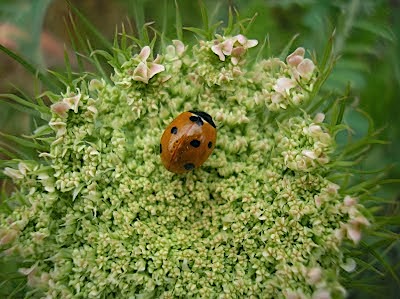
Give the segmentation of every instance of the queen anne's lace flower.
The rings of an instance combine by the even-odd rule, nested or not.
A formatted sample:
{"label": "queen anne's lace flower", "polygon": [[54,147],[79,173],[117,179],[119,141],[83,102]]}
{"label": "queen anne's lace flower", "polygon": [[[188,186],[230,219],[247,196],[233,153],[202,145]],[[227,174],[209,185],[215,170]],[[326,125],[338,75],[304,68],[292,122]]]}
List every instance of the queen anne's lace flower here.
{"label": "queen anne's lace flower", "polygon": [[122,65],[122,71],[116,71],[113,77],[115,84],[131,87],[132,81],[136,81],[148,84],[150,79],[154,77],[157,74],[164,71],[165,67],[159,63],[162,57],[158,55],[153,61],[148,61],[149,57],[150,59],[151,50],[149,46],[146,46],[142,48],[141,52],[133,57],[133,58]]}
{"label": "queen anne's lace flower", "polygon": [[241,34],[233,37],[224,37],[217,34],[217,39],[213,41],[214,45],[210,49],[218,56],[221,61],[225,61],[227,56],[231,56],[231,61],[233,65],[237,65],[241,57],[246,53],[247,49],[254,47],[258,44],[258,40],[249,40]]}
{"label": "queen anne's lace flower", "polygon": [[[150,61],[150,47],[145,47],[114,72],[112,85],[99,78],[71,87],[50,108],[52,115],[49,126],[55,133],[48,153],[40,153],[41,161],[17,161],[16,166],[5,168],[4,173],[13,179],[18,188],[14,198],[23,196],[26,204],[18,207],[7,217],[0,217],[0,245],[5,254],[20,254],[26,262],[20,273],[26,275],[30,285],[44,292],[46,298],[165,298],[184,297],[213,298],[335,298],[345,294],[336,277],[340,267],[351,270],[340,249],[341,241],[346,238],[358,243],[361,236],[361,228],[369,223],[359,210],[360,206],[353,195],[342,194],[339,186],[328,180],[325,176],[335,144],[328,128],[323,124],[324,114],[309,115],[298,107],[307,101],[317,76],[314,64],[304,56],[305,50],[299,47],[285,62],[275,58],[260,61],[253,65],[246,64],[246,52],[258,43],[239,34],[234,37],[219,37],[213,42],[202,41],[191,49],[178,40],[166,48],[166,54]],[[203,110],[214,116],[219,131],[215,151],[201,168],[185,175],[171,174],[163,167],[159,155],[159,139],[166,125],[179,113],[192,109]]]}

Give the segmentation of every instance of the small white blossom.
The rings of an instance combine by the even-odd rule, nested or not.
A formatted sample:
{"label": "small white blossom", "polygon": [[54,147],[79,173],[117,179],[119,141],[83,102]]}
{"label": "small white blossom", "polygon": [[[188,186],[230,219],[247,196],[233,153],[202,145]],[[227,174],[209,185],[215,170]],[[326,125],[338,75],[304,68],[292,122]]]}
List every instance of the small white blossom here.
{"label": "small white blossom", "polygon": [[[68,106],[70,110],[73,110],[76,114],[78,111],[78,109],[81,98],[81,94],[79,90],[78,89],[78,93],[75,95],[71,95],[73,96],[63,98],[62,102]],[[57,108],[58,110],[58,107]],[[61,111],[61,108],[60,109]]]}
{"label": "small white blossom", "polygon": [[315,117],[314,118],[314,122],[317,123],[321,123],[323,122],[325,118],[325,114],[323,113],[317,113]]}
{"label": "small white blossom", "polygon": [[312,299],[331,299],[331,296],[329,291],[328,290],[321,289],[319,290],[315,291],[312,297]]}
{"label": "small white blossom", "polygon": [[50,108],[51,108],[51,110],[59,116],[63,118],[65,118],[67,117],[67,113],[70,108],[70,105],[64,102],[57,102],[59,103],[52,104]]}
{"label": "small white blossom", "polygon": [[348,258],[347,258],[345,262],[346,263],[341,264],[341,268],[345,270],[347,272],[353,272],[356,268],[356,263],[354,259]]}
{"label": "small white blossom", "polygon": [[6,167],[3,172],[6,175],[16,180],[21,179],[24,177],[24,174],[21,173],[21,171],[8,167]]}
{"label": "small white blossom", "polygon": [[0,245],[4,245],[13,242],[18,235],[18,231],[14,229],[2,229],[0,232]]}
{"label": "small white blossom", "polygon": [[292,68],[293,75],[296,80],[298,80],[302,77],[308,80],[310,79],[314,72],[315,66],[312,60],[308,59],[309,58],[304,58],[305,52],[304,48],[300,47],[288,56],[286,60],[289,66],[293,67]]}
{"label": "small white blossom", "polygon": [[219,38],[216,40],[214,40],[214,45],[210,47],[212,51],[218,56],[221,61],[225,61],[226,56],[231,56],[231,61],[233,65],[237,65],[241,57],[246,53],[247,49],[254,47],[258,44],[258,40],[250,40],[240,34],[233,37],[224,38],[220,36],[216,36]]}
{"label": "small white blossom", "polygon": [[317,267],[313,267],[315,268],[311,268],[307,273],[307,276],[309,280],[310,284],[315,284],[319,282],[322,278],[322,272],[321,268]]}
{"label": "small white blossom", "polygon": [[279,78],[273,88],[274,88],[274,90],[281,94],[286,95],[289,91],[292,88],[296,86],[296,82],[293,80],[289,78]]}
{"label": "small white blossom", "polygon": [[140,81],[146,84],[148,84],[149,79],[150,79],[157,74],[164,71],[165,67],[157,62],[161,61],[160,60],[160,56],[157,56],[155,60],[153,62],[149,62],[147,61],[150,55],[151,51],[150,47],[149,46],[145,46],[137,56],[140,60],[140,61],[136,68],[134,69],[132,79],[136,81]]}

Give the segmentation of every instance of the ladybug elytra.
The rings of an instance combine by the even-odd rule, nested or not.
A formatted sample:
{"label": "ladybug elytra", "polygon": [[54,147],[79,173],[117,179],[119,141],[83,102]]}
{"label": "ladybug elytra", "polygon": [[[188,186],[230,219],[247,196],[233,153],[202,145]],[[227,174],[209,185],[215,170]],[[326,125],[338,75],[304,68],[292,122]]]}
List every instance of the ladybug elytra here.
{"label": "ladybug elytra", "polygon": [[179,174],[187,172],[199,167],[205,162],[212,152],[215,146],[217,132],[215,123],[212,118],[208,113],[200,111],[188,111],[181,114],[171,122],[165,130],[161,138],[160,148],[161,160],[167,170]]}

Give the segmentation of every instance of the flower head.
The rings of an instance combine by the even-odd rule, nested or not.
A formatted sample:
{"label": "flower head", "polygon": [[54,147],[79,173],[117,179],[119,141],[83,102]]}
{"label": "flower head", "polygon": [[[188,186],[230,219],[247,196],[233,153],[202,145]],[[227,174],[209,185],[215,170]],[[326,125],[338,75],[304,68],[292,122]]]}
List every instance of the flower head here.
{"label": "flower head", "polygon": [[144,46],[138,55],[137,53],[132,59],[125,62],[122,66],[122,70],[117,70],[113,78],[115,83],[125,86],[131,86],[132,82],[130,81],[138,81],[143,83],[148,84],[150,79],[154,77],[157,74],[165,71],[164,65],[160,64],[162,57],[158,55],[153,61],[149,60],[151,53],[151,48],[148,46]]}
{"label": "flower head", "polygon": [[231,61],[233,65],[237,65],[239,62],[241,57],[246,53],[247,49],[254,47],[258,44],[258,40],[248,40],[244,35],[240,34],[232,37],[227,37],[217,36],[217,40],[214,40],[214,45],[210,47],[212,51],[218,56],[221,61],[225,61],[226,57],[231,56]]}
{"label": "flower head", "polygon": [[[338,185],[326,178],[335,144],[329,127],[323,123],[324,114],[309,115],[302,106],[309,98],[317,76],[311,61],[304,57],[305,49],[299,48],[284,61],[274,58],[260,61],[256,64],[246,63],[245,54],[258,43],[239,34],[233,37],[218,36],[214,41],[202,41],[192,47],[176,41],[152,61],[149,45],[116,67],[111,81],[98,77],[71,87],[51,105],[47,129],[55,131],[48,142],[48,151],[40,154],[38,161],[14,161],[3,171],[18,187],[13,199],[23,197],[25,203],[15,208],[11,214],[0,216],[0,247],[8,254],[20,254],[26,262],[20,272],[26,275],[31,286],[40,289],[48,298],[97,298],[101,297],[136,298],[153,297],[252,298],[262,294],[267,298],[330,298],[340,287],[337,275],[340,267],[348,269],[343,263],[339,248],[343,239],[360,241],[361,229],[369,223],[360,211],[353,194],[344,196]],[[159,142],[166,125],[181,112],[193,109],[205,111],[214,117],[218,130],[218,139],[213,153],[203,166],[184,176],[170,173],[163,167],[159,157]]]}

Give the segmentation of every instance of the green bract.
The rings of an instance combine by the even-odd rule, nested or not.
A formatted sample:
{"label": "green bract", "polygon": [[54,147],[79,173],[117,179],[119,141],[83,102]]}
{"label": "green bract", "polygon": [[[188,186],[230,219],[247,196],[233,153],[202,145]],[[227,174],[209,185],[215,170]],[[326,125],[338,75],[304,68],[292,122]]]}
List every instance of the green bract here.
{"label": "green bract", "polygon": [[[47,152],[41,153],[39,161],[19,161],[18,167],[4,169],[18,187],[13,196],[25,198],[26,205],[19,206],[6,218],[1,218],[0,241],[6,254],[20,254],[30,267],[20,269],[32,287],[40,290],[49,298],[171,298],[179,297],[224,298],[319,298],[342,297],[345,291],[338,282],[339,267],[349,268],[340,248],[343,238],[359,242],[361,226],[369,224],[360,212],[354,195],[341,194],[338,186],[326,178],[331,166],[330,157],[336,146],[329,127],[323,124],[324,114],[310,115],[300,107],[313,101],[312,94],[319,72],[312,61],[304,57],[305,49],[299,48],[284,61],[274,58],[250,63],[245,59],[257,42],[239,35],[231,37],[217,36],[214,41],[201,41],[192,48],[176,40],[159,56],[152,58],[150,46],[115,68],[111,84],[101,78],[81,82],[67,90],[51,108],[52,117],[48,125],[54,130],[55,137]],[[213,116],[219,130],[215,151],[202,167],[186,175],[176,175],[163,168],[159,155],[159,142],[164,129],[179,113],[192,109],[203,110]]]}

